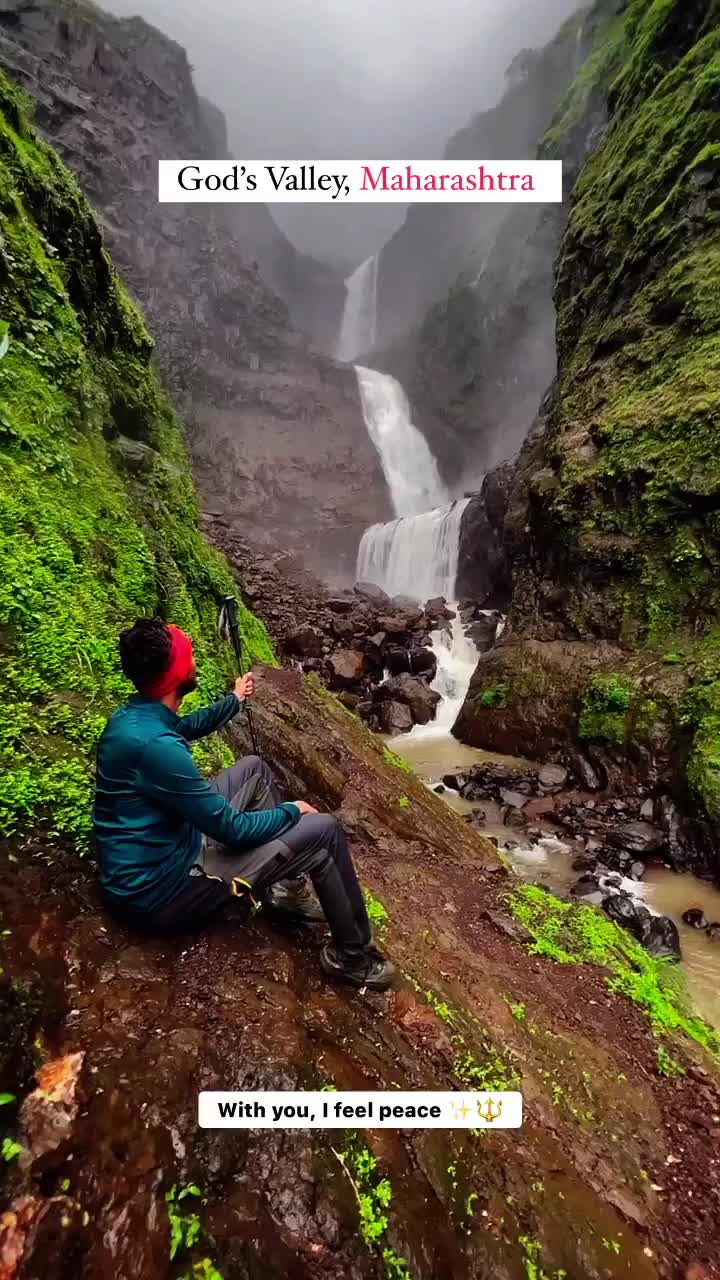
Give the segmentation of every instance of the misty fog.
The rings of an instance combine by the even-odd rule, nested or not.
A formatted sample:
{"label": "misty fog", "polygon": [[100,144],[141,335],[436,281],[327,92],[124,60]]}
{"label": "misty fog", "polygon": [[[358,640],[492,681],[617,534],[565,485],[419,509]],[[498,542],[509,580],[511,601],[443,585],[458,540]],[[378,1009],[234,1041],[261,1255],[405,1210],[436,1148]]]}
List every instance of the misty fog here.
{"label": "misty fog", "polygon": [[[364,0],[364,4],[332,3],[327,0],[266,0],[257,6],[246,0],[111,0],[107,7],[124,17],[137,12],[185,46],[195,69],[198,89],[226,113],[233,154],[245,159],[397,159],[441,156],[447,138],[474,114],[496,102],[502,90],[506,67],[520,48],[545,43],[565,18],[580,7],[579,0],[432,0]],[[344,207],[285,205],[273,207],[274,216],[299,249],[354,264],[379,247],[403,218],[401,206]]]}

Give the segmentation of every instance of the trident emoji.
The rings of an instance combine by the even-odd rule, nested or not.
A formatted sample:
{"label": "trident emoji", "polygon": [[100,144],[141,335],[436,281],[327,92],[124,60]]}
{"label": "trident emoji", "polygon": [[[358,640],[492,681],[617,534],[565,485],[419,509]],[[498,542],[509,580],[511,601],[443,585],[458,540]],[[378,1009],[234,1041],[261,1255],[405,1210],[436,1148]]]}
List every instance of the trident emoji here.
{"label": "trident emoji", "polygon": [[493,1123],[497,1119],[499,1118],[502,1112],[502,1099],[499,1099],[494,1102],[491,1098],[487,1098],[484,1104],[477,1102],[477,1110],[478,1116],[489,1124]]}

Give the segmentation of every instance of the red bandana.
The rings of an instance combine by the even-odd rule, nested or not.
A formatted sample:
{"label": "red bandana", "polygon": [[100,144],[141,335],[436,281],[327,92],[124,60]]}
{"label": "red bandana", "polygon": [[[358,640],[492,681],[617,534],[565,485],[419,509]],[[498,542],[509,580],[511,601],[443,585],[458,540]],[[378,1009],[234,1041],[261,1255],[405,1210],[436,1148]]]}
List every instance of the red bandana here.
{"label": "red bandana", "polygon": [[169,624],[168,629],[171,639],[171,647],[168,659],[168,665],[164,673],[140,690],[148,698],[160,699],[171,693],[186,681],[190,674],[193,663],[192,641],[189,636],[176,626]]}

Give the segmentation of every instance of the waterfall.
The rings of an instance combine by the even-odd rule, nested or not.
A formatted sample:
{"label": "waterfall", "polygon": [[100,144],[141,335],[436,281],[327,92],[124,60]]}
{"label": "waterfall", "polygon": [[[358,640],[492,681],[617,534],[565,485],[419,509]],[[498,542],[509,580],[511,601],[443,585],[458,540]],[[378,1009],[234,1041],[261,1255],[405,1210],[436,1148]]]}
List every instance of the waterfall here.
{"label": "waterfall", "polygon": [[409,403],[401,384],[389,375],[357,365],[356,370],[364,418],[370,438],[379,455],[395,512],[398,517],[416,516],[435,507],[446,506],[451,499],[440,477],[436,463],[423,435],[412,423]]}
{"label": "waterfall", "polygon": [[[380,459],[397,519],[368,528],[362,538],[357,559],[357,580],[375,583],[392,596],[406,596],[422,604],[439,595],[452,602],[455,596],[461,526],[468,500],[452,501],[425,439],[412,422],[409,402],[402,387],[393,377],[358,365],[356,369],[366,427]],[[443,697],[435,720],[426,726],[416,726],[413,735],[442,737],[449,733],[461,708],[477,659],[477,652],[457,615],[451,624],[432,633],[431,642],[437,661],[437,673],[432,687]]]}
{"label": "waterfall", "polygon": [[365,260],[345,281],[346,297],[336,355],[339,360],[349,362],[373,349],[376,337],[378,255]]}
{"label": "waterfall", "polygon": [[403,595],[423,603],[434,597],[442,596],[449,600],[454,598],[457,572],[461,521],[468,499],[386,523],[372,526],[365,531],[359,549],[356,574],[358,581],[371,582],[381,587],[391,596]]}

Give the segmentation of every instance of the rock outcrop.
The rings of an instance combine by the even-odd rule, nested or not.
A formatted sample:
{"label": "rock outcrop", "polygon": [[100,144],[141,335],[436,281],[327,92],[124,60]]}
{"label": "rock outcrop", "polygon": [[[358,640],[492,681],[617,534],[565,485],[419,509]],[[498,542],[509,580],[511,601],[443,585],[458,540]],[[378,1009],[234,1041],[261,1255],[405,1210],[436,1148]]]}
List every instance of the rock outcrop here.
{"label": "rock outcrop", "polygon": [[382,472],[364,425],[354,371],[318,354],[291,324],[286,305],[268,287],[255,259],[266,244],[265,259],[274,261],[278,274],[291,271],[275,253],[275,231],[264,206],[158,204],[157,160],[172,157],[215,158],[227,147],[221,113],[197,97],[185,51],[140,19],[118,20],[89,5],[66,6],[51,0],[12,0],[0,9],[0,61],[37,101],[36,123],[72,169],[101,218],[104,238],[121,272],[145,310],[156,342],[158,363],[186,423],[198,486],[207,505],[227,513],[258,542],[274,542],[303,552],[313,568],[351,575],[360,535],[368,525],[391,515]]}
{"label": "rock outcrop", "polygon": [[[636,0],[596,35],[596,47],[545,141],[546,154],[594,121],[603,102],[609,116],[578,175],[556,269],[558,378],[515,468],[499,517],[486,516],[505,555],[505,577],[513,582],[510,622],[505,640],[478,669],[456,732],[481,745],[510,747],[510,721],[538,755],[587,746],[602,766],[656,775],[660,786],[674,776],[680,797],[686,789],[681,770],[713,823],[719,821],[720,668],[715,637],[720,609],[716,565],[720,553],[716,517],[720,480],[716,459],[718,296],[717,218],[720,207],[720,114],[715,90],[720,40],[717,4],[667,4],[661,11]],[[489,715],[484,690],[499,689],[500,711]]]}

